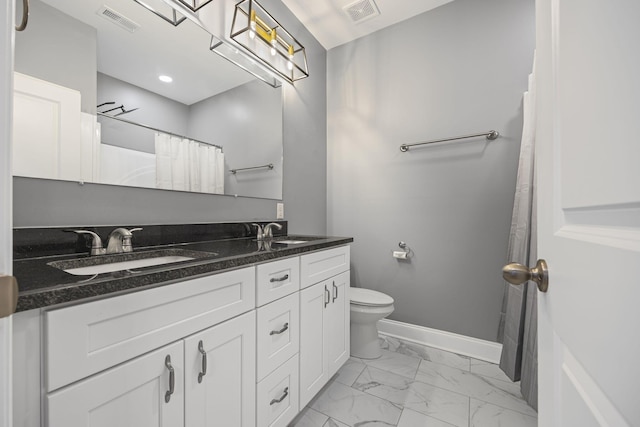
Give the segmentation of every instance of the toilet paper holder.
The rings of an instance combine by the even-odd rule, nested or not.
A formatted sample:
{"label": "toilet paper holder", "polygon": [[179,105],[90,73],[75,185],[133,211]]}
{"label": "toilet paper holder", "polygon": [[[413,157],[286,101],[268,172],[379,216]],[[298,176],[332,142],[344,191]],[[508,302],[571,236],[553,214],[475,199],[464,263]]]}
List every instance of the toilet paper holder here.
{"label": "toilet paper holder", "polygon": [[401,250],[397,250],[392,253],[393,257],[397,259],[404,260],[409,260],[412,251],[410,247],[404,242],[400,241],[398,245]]}

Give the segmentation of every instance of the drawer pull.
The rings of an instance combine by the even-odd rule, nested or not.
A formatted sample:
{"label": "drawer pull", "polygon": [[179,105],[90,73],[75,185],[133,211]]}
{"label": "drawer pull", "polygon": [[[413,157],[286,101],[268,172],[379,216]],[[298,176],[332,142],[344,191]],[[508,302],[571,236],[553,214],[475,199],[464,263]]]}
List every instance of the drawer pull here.
{"label": "drawer pull", "polygon": [[289,393],[289,387],[286,387],[282,396],[278,399],[272,399],[270,403],[270,405],[274,405],[274,404],[282,402],[288,395]]}
{"label": "drawer pull", "polygon": [[167,404],[170,400],[171,396],[174,392],[175,388],[175,372],[173,367],[171,363],[171,360],[170,355],[167,355],[165,359],[165,365],[169,371],[169,389],[165,394],[165,401]]}
{"label": "drawer pull", "polygon": [[328,290],[326,284],[325,286],[325,294],[326,298],[324,302],[324,307],[326,308],[329,303],[330,303],[331,299],[330,291]]}
{"label": "drawer pull", "polygon": [[277,282],[281,282],[286,280],[289,279],[289,274],[285,274],[284,276],[277,278],[271,278],[270,281],[272,283]]}
{"label": "drawer pull", "polygon": [[203,378],[207,373],[207,354],[205,350],[204,349],[203,342],[204,341],[200,340],[198,346],[198,350],[202,356],[202,366],[201,371],[198,375],[198,383],[201,383]]}
{"label": "drawer pull", "polygon": [[289,323],[285,323],[282,329],[281,329],[277,331],[273,331],[275,330],[270,331],[270,335],[274,335],[281,334],[287,330],[288,330],[289,326]]}
{"label": "drawer pull", "polygon": [[335,284],[335,282],[333,282],[333,287],[334,293],[332,301],[332,304],[337,299],[338,295],[338,288]]}

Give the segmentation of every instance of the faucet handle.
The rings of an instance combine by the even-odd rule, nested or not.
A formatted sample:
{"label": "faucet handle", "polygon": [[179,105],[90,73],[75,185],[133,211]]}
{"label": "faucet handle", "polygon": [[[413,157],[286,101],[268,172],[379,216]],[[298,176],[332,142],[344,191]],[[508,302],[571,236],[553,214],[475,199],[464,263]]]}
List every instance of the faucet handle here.
{"label": "faucet handle", "polygon": [[264,226],[264,232],[263,236],[265,239],[269,239],[273,237],[272,230],[273,227],[276,227],[279,231],[283,228],[281,224],[275,223],[272,222]]}
{"label": "faucet handle", "polygon": [[123,234],[122,239],[122,251],[125,252],[131,252],[133,251],[133,247],[131,239],[132,239],[132,233],[138,231],[143,230],[143,228],[139,227],[137,228],[131,228],[133,229],[124,230],[128,231],[128,234]]}
{"label": "faucet handle", "polygon": [[102,240],[99,235],[94,232],[88,230],[74,229],[67,229],[66,232],[73,232],[79,235],[83,235],[84,234],[92,236],[92,240],[90,252],[90,255],[94,256],[95,255],[101,255],[106,253],[106,250],[103,246]]}
{"label": "faucet handle", "polygon": [[256,239],[259,241],[263,240],[264,235],[263,234],[263,230],[260,224],[254,223],[251,224],[257,228],[256,233]]}

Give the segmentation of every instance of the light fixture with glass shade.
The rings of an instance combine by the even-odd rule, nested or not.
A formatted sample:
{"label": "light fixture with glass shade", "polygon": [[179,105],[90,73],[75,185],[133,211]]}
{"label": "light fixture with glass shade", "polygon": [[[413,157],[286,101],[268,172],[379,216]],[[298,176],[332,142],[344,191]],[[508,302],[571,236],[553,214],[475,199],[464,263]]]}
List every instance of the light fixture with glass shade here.
{"label": "light fixture with glass shade", "polygon": [[179,3],[186,7],[193,12],[196,12],[201,8],[205,6],[213,0],[177,0]]}
{"label": "light fixture with glass shade", "polygon": [[219,37],[200,18],[198,11],[203,7],[212,2],[212,0],[133,0],[175,27],[188,18],[211,34],[210,50],[214,52],[255,76],[273,87],[280,87],[283,81],[292,82],[309,76],[305,48],[288,32],[259,4],[254,0],[244,0],[235,5],[230,37],[229,39]]}
{"label": "light fixture with glass shade", "polygon": [[251,54],[256,57],[258,61],[282,78],[290,83],[304,78],[309,77],[305,48],[288,32],[255,0],[243,0],[235,6],[230,38]]}
{"label": "light fixture with glass shade", "polygon": [[133,0],[153,13],[173,25],[176,26],[183,22],[186,18],[184,14],[185,11],[194,13],[198,11],[203,7],[210,3],[213,0],[171,0],[174,4],[178,4],[184,8],[182,13],[167,2],[163,0]]}
{"label": "light fixture with glass shade", "polygon": [[142,6],[157,16],[161,18],[174,26],[177,26],[186,20],[187,18],[176,10],[161,0],[132,0],[136,3]]}

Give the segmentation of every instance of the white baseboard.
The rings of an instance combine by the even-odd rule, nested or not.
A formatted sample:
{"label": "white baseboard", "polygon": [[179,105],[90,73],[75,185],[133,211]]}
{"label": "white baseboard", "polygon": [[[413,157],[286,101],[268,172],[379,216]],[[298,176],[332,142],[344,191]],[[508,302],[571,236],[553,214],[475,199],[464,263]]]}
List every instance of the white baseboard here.
{"label": "white baseboard", "polygon": [[502,349],[502,344],[448,332],[387,319],[383,319],[378,322],[378,330],[380,334],[397,338],[415,343],[437,348],[447,351],[497,364],[499,362]]}

